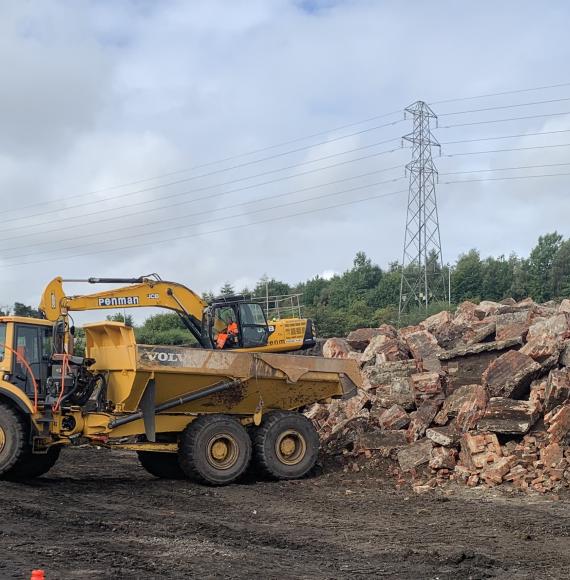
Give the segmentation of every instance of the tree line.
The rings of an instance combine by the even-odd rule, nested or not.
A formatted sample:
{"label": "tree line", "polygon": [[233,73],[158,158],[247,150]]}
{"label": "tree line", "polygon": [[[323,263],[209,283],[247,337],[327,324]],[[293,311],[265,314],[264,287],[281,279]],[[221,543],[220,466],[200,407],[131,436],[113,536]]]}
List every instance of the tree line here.
{"label": "tree line", "polygon": [[[227,281],[219,292],[223,295],[241,294],[255,298],[296,293],[303,294],[303,316],[314,320],[319,335],[323,337],[344,335],[358,327],[377,326],[383,323],[397,324],[401,274],[399,262],[391,262],[386,269],[378,266],[363,252],[358,252],[350,268],[329,278],[319,276],[294,284],[275,279],[262,279],[252,288],[236,289]],[[446,300],[430,304],[428,314],[451,308],[462,301],[499,300],[509,297],[519,300],[530,297],[539,303],[570,296],[570,239],[565,239],[556,232],[541,235],[527,258],[514,254],[482,258],[477,248],[460,255],[453,265],[440,268],[436,260],[430,261],[431,275],[442,279],[446,284],[449,279],[451,304]],[[142,325],[134,328],[139,343],[154,344],[187,344],[194,341],[176,314],[172,313],[151,315]],[[415,324],[427,315],[424,308],[415,308],[401,318],[401,324]],[[24,316],[38,316],[37,310],[17,302],[11,310],[13,314]],[[117,313],[106,317],[111,320],[121,320],[133,326],[133,317]],[[210,302],[215,296],[210,292],[203,295]],[[444,295],[449,297],[449,289],[446,285]]]}

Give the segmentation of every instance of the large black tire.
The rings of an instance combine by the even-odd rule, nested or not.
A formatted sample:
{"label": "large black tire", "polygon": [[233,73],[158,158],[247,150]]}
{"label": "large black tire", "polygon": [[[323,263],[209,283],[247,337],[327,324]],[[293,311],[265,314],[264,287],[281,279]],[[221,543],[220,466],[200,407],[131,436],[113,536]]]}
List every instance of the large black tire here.
{"label": "large black tire", "polygon": [[25,453],[26,443],[26,438],[23,418],[15,410],[3,403],[0,403],[0,478],[4,478],[22,457]]}
{"label": "large black tire", "polygon": [[234,417],[218,414],[214,415],[202,415],[189,424],[183,432],[180,440],[179,461],[181,468],[188,477],[198,482],[217,486],[230,484],[238,479],[246,471],[252,455],[251,440],[243,426]]}
{"label": "large black tire", "polygon": [[166,479],[184,479],[186,476],[179,464],[177,453],[154,452],[146,451],[138,451],[137,455],[142,466],[147,472],[156,477]]}
{"label": "large black tire", "polygon": [[8,480],[18,480],[36,478],[46,473],[54,466],[60,456],[61,446],[55,446],[48,449],[47,453],[43,454],[33,454],[28,447],[13,467],[4,474],[4,478]]}
{"label": "large black tire", "polygon": [[319,437],[311,421],[298,412],[291,412],[273,411],[264,415],[261,425],[254,431],[253,442],[254,459],[258,472],[269,478],[285,480],[302,478],[312,470],[317,461],[319,449]]}

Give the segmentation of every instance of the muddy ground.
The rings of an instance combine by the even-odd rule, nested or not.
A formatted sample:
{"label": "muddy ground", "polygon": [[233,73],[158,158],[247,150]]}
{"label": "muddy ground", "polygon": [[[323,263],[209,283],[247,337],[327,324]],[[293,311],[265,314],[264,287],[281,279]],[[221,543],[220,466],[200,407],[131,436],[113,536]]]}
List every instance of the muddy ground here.
{"label": "muddy ground", "polygon": [[176,578],[210,577],[239,578],[469,578],[570,578],[570,500],[510,495],[490,490],[455,489],[449,497],[436,492],[418,496],[408,489],[396,490],[392,481],[379,477],[328,473],[298,482],[257,482],[253,480],[223,488],[212,489],[184,481],[160,481],[146,474],[133,455],[122,452],[67,450],[50,474],[27,484],[0,482],[0,579],[28,579],[31,568],[45,568],[47,579]]}

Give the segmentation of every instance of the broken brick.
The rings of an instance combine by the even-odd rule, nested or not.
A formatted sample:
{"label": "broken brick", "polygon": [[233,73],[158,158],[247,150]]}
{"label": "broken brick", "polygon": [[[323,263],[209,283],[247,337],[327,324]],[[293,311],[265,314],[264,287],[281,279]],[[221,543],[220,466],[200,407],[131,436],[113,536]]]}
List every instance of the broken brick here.
{"label": "broken brick", "polygon": [[453,392],[445,401],[441,410],[434,419],[435,423],[442,426],[448,422],[450,418],[457,418],[456,424],[464,431],[474,427],[479,419],[483,416],[487,403],[488,398],[485,389],[479,385],[464,385]]}
{"label": "broken brick", "polygon": [[466,433],[462,436],[460,444],[461,446],[460,458],[461,464],[470,469],[476,470],[484,467],[502,456],[501,447],[495,434],[491,433],[486,433],[474,434]]}
{"label": "broken brick", "polygon": [[544,396],[544,403],[545,411],[551,411],[553,408],[562,404],[566,401],[570,399],[570,369],[564,368],[562,369],[555,369],[550,372],[546,385]]}
{"label": "broken brick", "polygon": [[431,424],[439,409],[442,402],[431,400],[425,400],[416,411],[410,415],[411,419],[407,432],[408,437],[408,441],[412,442],[417,440],[424,436],[427,429]]}
{"label": "broken brick", "polygon": [[414,394],[414,398],[416,406],[420,406],[423,401],[428,399],[437,400],[443,400],[445,397],[443,391],[443,386],[441,380],[440,374],[436,372],[424,372],[411,375],[411,382]]}
{"label": "broken brick", "polygon": [[380,425],[387,430],[396,430],[406,428],[410,422],[410,417],[403,407],[396,404],[384,412],[380,419]]}

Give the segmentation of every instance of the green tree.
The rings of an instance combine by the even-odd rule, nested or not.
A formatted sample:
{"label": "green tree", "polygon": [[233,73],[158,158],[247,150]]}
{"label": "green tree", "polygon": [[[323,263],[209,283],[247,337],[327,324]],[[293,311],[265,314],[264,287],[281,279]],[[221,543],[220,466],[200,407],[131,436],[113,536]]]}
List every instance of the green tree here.
{"label": "green tree", "polygon": [[482,265],[479,253],[476,249],[472,249],[466,254],[462,254],[457,262],[451,277],[451,290],[452,298],[458,302],[466,300],[479,300],[482,293],[482,275]]}
{"label": "green tree", "polygon": [[134,320],[131,314],[124,315],[123,313],[118,312],[113,314],[105,316],[108,321],[123,322],[127,326],[134,327]]}
{"label": "green tree", "polygon": [[32,307],[19,302],[14,302],[13,314],[16,316],[28,317],[37,318],[41,318],[41,314],[40,314],[39,310],[32,308]]}
{"label": "green tree", "polygon": [[547,301],[554,297],[554,292],[552,274],[552,270],[555,257],[562,244],[563,237],[556,232],[553,232],[540,237],[537,244],[533,249],[530,254],[528,262],[529,286],[530,295],[533,299],[539,301]]}
{"label": "green tree", "polygon": [[235,291],[233,287],[229,282],[225,282],[223,286],[221,287],[220,291],[220,295],[224,297],[235,295]]}
{"label": "green tree", "polygon": [[552,287],[554,296],[566,298],[570,296],[570,240],[567,240],[561,243],[554,257],[552,265]]}
{"label": "green tree", "polygon": [[157,314],[148,318],[141,327],[135,328],[135,334],[138,342],[143,344],[188,345],[194,345],[196,342],[189,330],[188,331],[177,314],[173,313],[166,313],[164,314]]}

